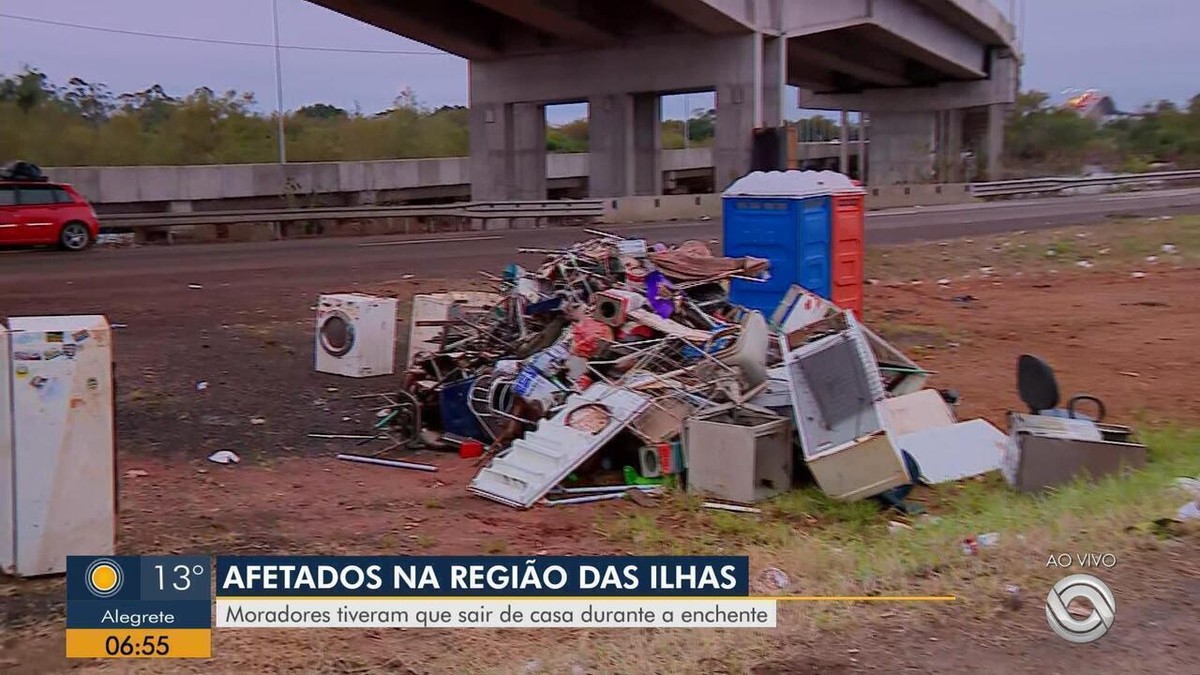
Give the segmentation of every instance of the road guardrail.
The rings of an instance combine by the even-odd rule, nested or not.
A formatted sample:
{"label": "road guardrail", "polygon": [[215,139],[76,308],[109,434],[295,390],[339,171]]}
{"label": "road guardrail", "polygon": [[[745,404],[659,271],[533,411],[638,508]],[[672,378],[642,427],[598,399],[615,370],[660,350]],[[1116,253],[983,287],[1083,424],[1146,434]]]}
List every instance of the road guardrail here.
{"label": "road guardrail", "polygon": [[198,211],[183,213],[152,213],[118,214],[102,217],[102,227],[107,230],[122,229],[165,228],[180,226],[253,223],[277,223],[318,220],[348,220],[414,217],[440,217],[482,220],[524,218],[547,218],[596,217],[604,215],[604,200],[596,199],[560,200],[485,202],[469,202],[433,205],[407,206],[329,207],[228,211]]}
{"label": "road guardrail", "polygon": [[1054,193],[1073,188],[1092,187],[1114,187],[1132,185],[1144,185],[1165,182],[1192,180],[1200,180],[1200,170],[1154,172],[1131,174],[1118,174],[1103,176],[1065,177],[1051,177],[977,183],[971,185],[970,190],[972,196],[980,198],[1002,197],[1038,193]]}

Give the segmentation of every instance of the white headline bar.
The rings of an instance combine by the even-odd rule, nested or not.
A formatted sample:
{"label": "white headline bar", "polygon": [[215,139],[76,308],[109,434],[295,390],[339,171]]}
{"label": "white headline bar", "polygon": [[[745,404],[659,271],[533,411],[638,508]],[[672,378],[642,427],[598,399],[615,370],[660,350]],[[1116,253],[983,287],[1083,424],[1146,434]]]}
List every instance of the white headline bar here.
{"label": "white headline bar", "polygon": [[299,598],[257,599],[216,598],[216,627],[248,628],[575,628],[776,628],[777,609],[775,600],[747,598],[698,599],[692,598],[364,598]]}

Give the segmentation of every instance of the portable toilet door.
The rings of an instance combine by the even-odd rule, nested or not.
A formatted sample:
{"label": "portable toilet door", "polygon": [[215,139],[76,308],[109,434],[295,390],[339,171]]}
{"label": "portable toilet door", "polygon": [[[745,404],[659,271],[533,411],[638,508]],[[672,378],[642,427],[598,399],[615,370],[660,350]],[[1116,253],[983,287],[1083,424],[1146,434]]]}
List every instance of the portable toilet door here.
{"label": "portable toilet door", "polygon": [[785,172],[754,172],[735,182],[723,196],[724,255],[731,257],[751,256],[770,260],[769,279],[764,282],[735,279],[730,284],[730,302],[771,314],[793,284],[797,284],[826,298],[830,299],[830,198],[818,172],[789,171]]}
{"label": "portable toilet door", "polygon": [[835,193],[831,198],[831,263],[830,300],[839,307],[852,311],[861,320],[864,302],[865,236],[865,194],[859,189]]}

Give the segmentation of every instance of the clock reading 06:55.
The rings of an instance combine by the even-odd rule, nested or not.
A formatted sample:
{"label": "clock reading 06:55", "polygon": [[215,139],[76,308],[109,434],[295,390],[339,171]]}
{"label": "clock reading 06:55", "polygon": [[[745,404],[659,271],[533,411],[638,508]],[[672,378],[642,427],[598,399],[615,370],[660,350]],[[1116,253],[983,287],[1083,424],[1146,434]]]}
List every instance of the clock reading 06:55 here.
{"label": "clock reading 06:55", "polygon": [[110,635],[105,640],[104,647],[106,653],[110,656],[168,656],[170,649],[168,635],[144,635],[140,641],[136,641],[129,635]]}

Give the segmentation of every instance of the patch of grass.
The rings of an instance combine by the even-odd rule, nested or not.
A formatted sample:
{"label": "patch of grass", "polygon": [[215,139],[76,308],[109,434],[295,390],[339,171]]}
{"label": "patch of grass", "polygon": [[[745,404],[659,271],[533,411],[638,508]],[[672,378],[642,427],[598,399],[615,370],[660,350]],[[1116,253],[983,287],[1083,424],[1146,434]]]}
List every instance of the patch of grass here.
{"label": "patch of grass", "polygon": [[444,506],[438,498],[434,497],[429,497],[431,498],[426,499],[424,503],[425,508],[432,509],[444,509]]}
{"label": "patch of grass", "polygon": [[[1032,275],[1052,269],[1077,271],[1132,268],[1146,265],[1146,256],[1158,256],[1157,264],[1186,265],[1200,262],[1200,215],[1123,219],[1112,218],[1090,226],[1008,233],[979,237],[871,248],[866,253],[867,277],[901,283],[916,280],[929,284],[942,277],[950,278],[952,283],[964,276],[974,277],[989,276],[981,272],[981,268],[992,268],[994,277],[1007,277],[1019,272]],[[1093,262],[1091,267],[1075,267],[1081,259]],[[1162,251],[1164,244],[1172,245],[1174,250]]]}
{"label": "patch of grass", "polygon": [[484,542],[482,546],[483,551],[488,554],[504,554],[507,550],[507,542],[500,540],[490,540]]}
{"label": "patch of grass", "polygon": [[[882,510],[875,501],[838,502],[813,487],[792,491],[762,505],[763,514],[743,514],[692,508],[694,496],[670,495],[655,513],[625,515],[597,526],[611,538],[635,543],[642,552],[749,554],[753,565],[781,567],[806,594],[957,593],[980,607],[990,607],[1005,583],[1020,583],[1044,577],[1046,555],[1081,548],[1117,552],[1145,544],[1150,537],[1139,526],[1173,513],[1186,499],[1171,487],[1176,476],[1200,475],[1200,430],[1163,429],[1142,434],[1151,454],[1147,467],[1126,477],[1109,477],[1093,484],[1080,481],[1038,496],[1011,491],[998,474],[918,491],[913,496],[926,504],[928,514],[914,518]],[[963,539],[993,532],[999,535],[999,545],[983,549],[979,556],[966,556],[960,551]],[[905,521],[911,529],[889,530],[889,520]]]}

